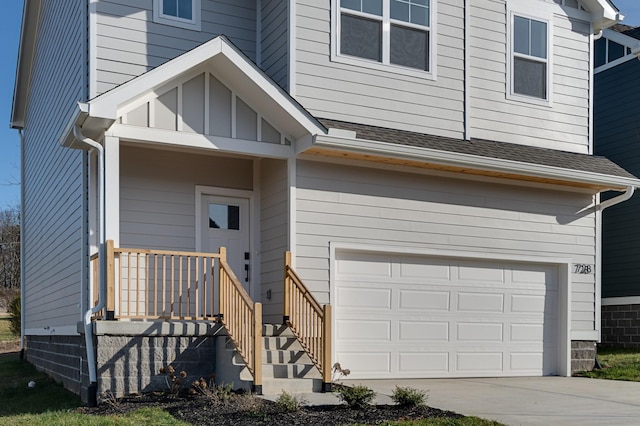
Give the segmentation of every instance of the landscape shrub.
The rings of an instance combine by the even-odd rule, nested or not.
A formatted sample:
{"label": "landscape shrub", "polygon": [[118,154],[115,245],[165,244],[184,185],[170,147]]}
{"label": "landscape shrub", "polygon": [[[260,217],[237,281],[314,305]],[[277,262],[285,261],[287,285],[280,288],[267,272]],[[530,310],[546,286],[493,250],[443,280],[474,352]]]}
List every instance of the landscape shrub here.
{"label": "landscape shrub", "polygon": [[363,409],[371,403],[375,396],[375,392],[371,389],[362,385],[358,385],[356,386],[340,386],[335,390],[340,400],[353,409]]}
{"label": "landscape shrub", "polygon": [[425,391],[420,390],[408,387],[400,387],[396,386],[391,397],[392,400],[398,405],[405,407],[418,407],[426,405],[427,396]]}

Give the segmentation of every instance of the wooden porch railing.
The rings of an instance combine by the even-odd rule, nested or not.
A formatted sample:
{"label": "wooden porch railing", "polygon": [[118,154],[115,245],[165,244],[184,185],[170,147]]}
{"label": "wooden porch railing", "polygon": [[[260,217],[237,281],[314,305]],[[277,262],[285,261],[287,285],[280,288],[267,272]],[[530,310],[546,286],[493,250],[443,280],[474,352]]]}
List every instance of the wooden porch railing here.
{"label": "wooden porch railing", "polygon": [[[128,248],[115,248],[111,239],[105,246],[105,260],[107,264],[107,292],[106,309],[97,314],[95,318],[118,319],[155,319],[220,320],[254,377],[254,387],[260,388],[262,382],[261,366],[262,362],[262,305],[252,301],[226,261],[226,248],[221,248],[219,253],[175,252],[171,251]],[[91,257],[93,281],[94,307],[98,300],[99,262],[98,254]]]}
{"label": "wooden porch railing", "polygon": [[312,361],[321,372],[324,388],[330,387],[332,371],[331,358],[331,335],[332,313],[330,304],[321,306],[316,300],[293,269],[291,263],[291,252],[285,252],[284,305],[284,318],[310,357]]}

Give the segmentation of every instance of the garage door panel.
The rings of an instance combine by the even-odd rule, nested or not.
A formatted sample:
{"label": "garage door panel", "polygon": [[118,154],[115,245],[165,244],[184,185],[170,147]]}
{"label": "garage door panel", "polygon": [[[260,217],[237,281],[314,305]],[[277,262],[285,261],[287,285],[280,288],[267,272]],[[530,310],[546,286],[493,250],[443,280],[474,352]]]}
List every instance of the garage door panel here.
{"label": "garage door panel", "polygon": [[391,307],[392,290],[387,288],[380,289],[360,287],[362,288],[350,287],[342,287],[337,289],[337,299],[340,307],[353,308],[390,309]]}
{"label": "garage door panel", "polygon": [[403,310],[427,310],[446,311],[450,309],[450,301],[451,293],[447,291],[412,290],[405,290],[399,289],[399,308]]}
{"label": "garage door panel", "polygon": [[449,352],[399,352],[399,373],[417,373],[421,376],[425,373],[432,373],[436,372],[441,373],[447,373],[449,370]]}
{"label": "garage door panel", "polygon": [[405,321],[399,320],[399,334],[398,339],[399,343],[406,342],[426,341],[433,342],[449,342],[449,322],[410,321]]}
{"label": "garage door panel", "polygon": [[503,333],[503,323],[457,323],[457,341],[462,342],[504,342]]}
{"label": "garage door panel", "polygon": [[[524,263],[395,255],[347,254],[345,262],[339,252],[335,278],[335,342],[336,360],[352,370],[352,378],[415,377],[475,377],[554,374],[558,365],[559,303],[558,270],[556,266]],[[366,355],[371,360],[364,366],[359,357]]]}
{"label": "garage door panel", "polygon": [[504,312],[504,294],[494,293],[458,293],[457,298],[457,310],[460,312],[476,312],[480,311],[485,312],[501,313]]}

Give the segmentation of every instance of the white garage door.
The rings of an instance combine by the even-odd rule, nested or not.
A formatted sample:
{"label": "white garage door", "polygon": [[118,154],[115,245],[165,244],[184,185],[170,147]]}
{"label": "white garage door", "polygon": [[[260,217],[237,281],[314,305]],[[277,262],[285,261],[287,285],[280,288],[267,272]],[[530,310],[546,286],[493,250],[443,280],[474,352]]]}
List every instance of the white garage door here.
{"label": "white garage door", "polygon": [[350,378],[401,378],[535,376],[559,374],[558,328],[559,322],[558,268],[554,265],[399,255],[346,252],[337,254],[335,276],[335,361],[352,371]]}

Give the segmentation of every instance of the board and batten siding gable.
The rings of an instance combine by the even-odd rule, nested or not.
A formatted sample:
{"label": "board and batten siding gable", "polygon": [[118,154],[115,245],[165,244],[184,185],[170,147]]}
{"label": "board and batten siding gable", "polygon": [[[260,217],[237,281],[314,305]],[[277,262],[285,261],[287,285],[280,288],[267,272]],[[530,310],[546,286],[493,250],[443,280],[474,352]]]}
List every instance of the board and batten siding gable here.
{"label": "board and batten siding gable", "polygon": [[400,71],[373,69],[339,62],[331,61],[331,1],[299,0],[296,4],[295,56],[296,82],[295,92],[297,100],[315,116],[451,137],[462,138],[464,134],[464,8],[459,0],[437,0],[437,50],[437,80],[404,74]]}
{"label": "board and batten siding gable", "polygon": [[24,163],[23,241],[25,330],[62,327],[74,327],[81,317],[82,250],[83,190],[83,152],[62,148],[58,141],[65,125],[75,111],[77,102],[84,99],[85,93],[84,41],[83,2],[61,2],[50,0],[42,2],[25,122]]}
{"label": "board and batten siding gable", "polygon": [[[640,76],[640,61],[632,59],[594,75],[594,145],[596,154],[605,156],[635,175],[640,174],[640,126],[637,121],[640,110],[640,86],[637,81]],[[625,202],[611,207],[603,212],[602,273],[602,297],[614,297],[640,296],[640,229],[636,224],[637,213],[640,209],[640,199],[637,195]]]}
{"label": "board and batten siding gable", "polygon": [[[509,55],[507,41],[507,3],[503,0],[489,0],[480,2],[471,2],[470,17],[470,81],[470,134],[472,138],[495,140],[589,154],[590,40],[590,24],[559,13],[553,14],[553,45],[552,50],[551,105],[541,105],[505,98],[509,80],[507,74]],[[557,13],[562,10],[557,6]]]}
{"label": "board and batten siding gable", "polygon": [[[285,160],[262,159],[260,163],[260,242],[261,300],[263,304],[263,314],[265,323],[271,321],[277,323],[282,320],[283,306],[283,276],[284,254],[288,249],[289,237],[289,194],[287,164]],[[270,298],[266,293],[271,290]]]}
{"label": "board and batten siding gable", "polygon": [[97,34],[95,58],[96,64],[95,78],[97,95],[132,79],[220,35],[224,34],[249,57],[255,61],[256,57],[256,3],[251,0],[201,0],[202,31],[194,31],[153,22],[153,0],[101,0],[96,3],[96,30]]}
{"label": "board and batten siding gable", "polygon": [[[311,161],[300,161],[297,166],[296,213],[296,270],[321,304],[328,303],[330,290],[329,245],[337,243],[368,244],[380,247],[390,247],[485,253],[552,258],[571,258],[574,263],[595,264],[595,218],[593,214],[579,217],[576,213],[593,202],[593,196],[589,194],[459,179],[435,175],[424,175]],[[572,330],[593,331],[595,326],[595,275],[572,274]]]}
{"label": "board and batten siding gable", "polygon": [[166,250],[189,251],[196,251],[195,222],[196,194],[195,189],[196,185],[223,187],[234,189],[251,190],[253,185],[253,162],[250,160],[183,153],[134,147],[123,145],[120,150],[120,246],[125,247]]}
{"label": "board and batten siding gable", "polygon": [[261,17],[261,38],[260,42],[261,50],[261,58],[260,67],[268,75],[279,85],[286,90],[288,89],[289,73],[289,45],[288,40],[289,32],[288,28],[289,24],[289,7],[288,2],[277,0],[262,0]]}

